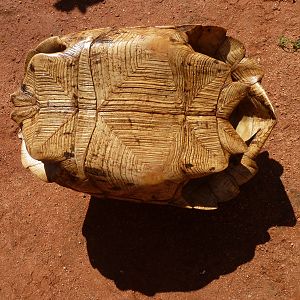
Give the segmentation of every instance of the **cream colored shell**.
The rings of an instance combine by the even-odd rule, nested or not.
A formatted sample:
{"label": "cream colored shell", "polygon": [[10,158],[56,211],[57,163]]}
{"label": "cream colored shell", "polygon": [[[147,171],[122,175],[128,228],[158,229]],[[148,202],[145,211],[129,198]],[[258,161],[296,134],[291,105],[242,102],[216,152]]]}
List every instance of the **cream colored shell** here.
{"label": "cream colored shell", "polygon": [[[255,159],[275,123],[274,111],[260,83],[263,73],[260,67],[253,61],[245,57],[245,49],[239,41],[227,36],[224,28],[195,25],[173,27],[145,27],[114,29],[110,28],[92,30],[60,37],[53,37],[46,40],[28,54],[24,81],[20,91],[11,96],[15,107],[12,117],[22,127],[23,147],[31,160],[42,162],[47,179],[68,187],[102,197],[211,209],[216,208],[219,201],[225,201],[237,195],[240,185],[249,180],[256,172]],[[238,163],[233,165],[228,161],[239,154]],[[197,179],[210,176],[205,182]]]}

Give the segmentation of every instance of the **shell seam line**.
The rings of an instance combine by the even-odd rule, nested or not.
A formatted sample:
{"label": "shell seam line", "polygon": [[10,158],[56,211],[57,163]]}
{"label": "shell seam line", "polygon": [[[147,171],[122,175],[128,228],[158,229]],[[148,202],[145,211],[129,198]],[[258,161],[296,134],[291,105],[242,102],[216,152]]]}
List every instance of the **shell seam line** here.
{"label": "shell seam line", "polygon": [[[89,140],[86,145],[85,151],[83,157],[82,173],[83,173],[86,178],[87,178],[85,170],[86,159],[89,146],[91,142],[92,137],[96,127],[97,119],[97,112],[96,110],[95,117],[95,123],[90,135]],[[92,40],[87,39],[86,42],[91,44],[89,45],[88,54],[89,70],[93,83],[93,90],[96,97],[95,87],[91,69],[91,62],[90,57],[91,47],[95,40],[96,39]],[[78,75],[77,85],[79,85],[79,72],[80,70],[78,68]],[[81,52],[83,50],[82,48]],[[79,64],[80,67],[80,62]],[[78,169],[78,164],[77,167]],[[80,61],[80,57],[79,60]],[[96,102],[96,99],[95,100]]]}

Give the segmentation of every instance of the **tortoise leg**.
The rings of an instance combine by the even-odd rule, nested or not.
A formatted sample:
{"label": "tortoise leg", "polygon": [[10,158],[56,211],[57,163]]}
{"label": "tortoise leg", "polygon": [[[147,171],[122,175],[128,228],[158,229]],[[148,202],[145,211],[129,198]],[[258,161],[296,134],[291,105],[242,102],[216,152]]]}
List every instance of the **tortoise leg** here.
{"label": "tortoise leg", "polygon": [[230,164],[228,168],[222,172],[213,177],[209,183],[211,191],[217,196],[218,202],[223,202],[232,199],[238,195],[240,191],[239,187],[243,184],[249,181],[257,172],[258,168],[256,162],[252,159],[243,154],[241,161],[237,164]]}
{"label": "tortoise leg", "polygon": [[218,209],[218,202],[224,202],[234,198],[238,195],[240,191],[239,187],[251,179],[257,173],[257,166],[254,160],[244,155],[238,164],[231,164],[226,170],[209,176],[207,178],[191,180],[182,190],[182,194],[185,201],[185,206],[197,209],[208,210]]}
{"label": "tortoise leg", "polygon": [[237,132],[244,141],[248,144],[248,148],[243,154],[240,161],[237,163],[230,163],[227,169],[217,174],[213,175],[209,183],[210,189],[217,198],[219,202],[230,200],[239,194],[239,186],[247,182],[257,173],[258,169],[255,159],[261,150],[276,122],[274,110],[264,90],[258,81],[251,86],[249,91],[248,100],[243,102],[240,108],[240,115],[242,116],[236,129]]}
{"label": "tortoise leg", "polygon": [[209,182],[210,188],[217,198],[219,202],[230,200],[239,194],[239,186],[247,182],[257,173],[258,169],[255,159],[261,150],[276,122],[274,110],[264,90],[258,81],[251,86],[249,91],[248,100],[243,102],[239,113],[243,116],[240,120],[236,130],[240,136],[249,146],[242,156],[238,164],[230,163],[227,169],[213,176]]}
{"label": "tortoise leg", "polygon": [[[205,210],[213,210],[218,208],[218,199],[211,189],[208,183],[209,176],[208,178],[198,179],[194,179],[189,182],[183,187],[182,192],[182,196],[180,200],[180,206],[184,206],[188,208],[191,208]],[[215,175],[210,175],[213,176]]]}

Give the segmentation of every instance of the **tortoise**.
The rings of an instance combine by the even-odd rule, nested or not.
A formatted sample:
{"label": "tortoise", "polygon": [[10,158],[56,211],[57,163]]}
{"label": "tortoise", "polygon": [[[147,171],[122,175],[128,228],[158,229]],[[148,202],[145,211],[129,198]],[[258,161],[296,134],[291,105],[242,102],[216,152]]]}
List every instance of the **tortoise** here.
{"label": "tortoise", "polygon": [[10,97],[15,107],[10,117],[20,125],[22,142],[21,156],[23,165],[43,180],[57,183],[63,186],[102,198],[109,198],[149,203],[167,204],[190,208],[207,209],[217,209],[218,203],[234,198],[239,192],[239,187],[253,177],[257,170],[255,160],[276,122],[274,110],[261,83],[263,72],[260,66],[252,59],[245,57],[245,48],[241,42],[227,35],[225,29],[217,26],[183,25],[173,26],[114,28],[101,28],[63,36],[54,36],[45,40],[28,53],[25,65],[25,77],[20,89]]}

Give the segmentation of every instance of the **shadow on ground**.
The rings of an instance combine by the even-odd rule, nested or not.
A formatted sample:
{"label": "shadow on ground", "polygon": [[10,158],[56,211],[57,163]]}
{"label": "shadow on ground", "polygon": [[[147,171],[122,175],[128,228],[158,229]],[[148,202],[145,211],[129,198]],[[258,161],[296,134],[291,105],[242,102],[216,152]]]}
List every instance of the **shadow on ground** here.
{"label": "shadow on ground", "polygon": [[68,12],[78,7],[79,10],[83,13],[85,13],[88,7],[104,1],[105,0],[61,0],[54,4],[54,6],[57,10],[62,11]]}
{"label": "shadow on ground", "polygon": [[267,242],[270,238],[267,230],[273,226],[295,226],[296,220],[292,208],[280,178],[284,168],[277,162],[269,158],[268,153],[264,152],[256,159],[261,170],[254,179],[243,187],[240,195],[237,199],[223,204],[219,210],[207,212],[170,207],[129,203],[120,201],[104,200],[91,198],[89,207],[83,227],[83,233],[87,241],[87,247],[90,260],[93,267],[98,269],[101,274],[115,281],[116,286],[122,290],[132,290],[141,292],[147,295],[153,295],[158,292],[177,291],[189,291],[201,288],[220,276],[234,271],[239,266],[250,261],[253,257],[256,246]]}

